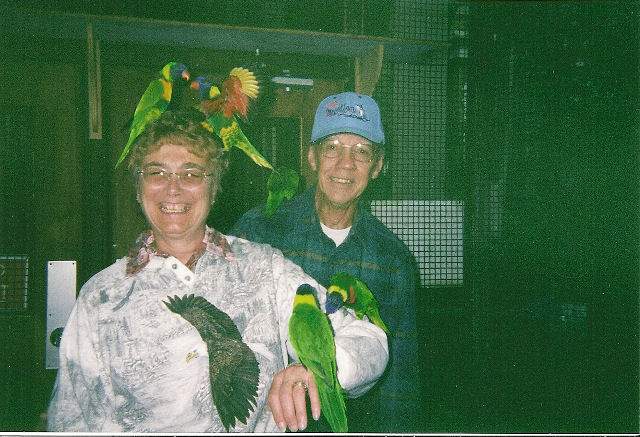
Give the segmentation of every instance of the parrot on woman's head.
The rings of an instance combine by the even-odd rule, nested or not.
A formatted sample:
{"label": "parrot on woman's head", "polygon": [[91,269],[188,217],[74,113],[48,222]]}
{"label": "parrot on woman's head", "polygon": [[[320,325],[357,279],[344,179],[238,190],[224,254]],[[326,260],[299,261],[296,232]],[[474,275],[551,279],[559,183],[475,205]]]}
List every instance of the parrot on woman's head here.
{"label": "parrot on woman's head", "polygon": [[382,329],[387,334],[391,333],[380,316],[378,303],[373,294],[363,281],[354,276],[344,272],[339,272],[332,275],[327,291],[327,301],[325,306],[328,314],[331,314],[343,306],[353,309],[358,319],[362,319],[365,315],[374,324]]}
{"label": "parrot on woman's head", "polygon": [[308,284],[302,284],[297,289],[293,304],[293,308],[288,327],[290,341],[301,363],[312,373],[317,386],[320,399],[321,411],[334,432],[346,433],[348,430],[344,394],[337,377],[336,352],[333,331],[328,318],[320,309],[317,301],[316,290]]}
{"label": "parrot on woman's head", "polygon": [[235,67],[229,74],[228,78],[223,81],[222,90],[202,75],[197,77],[191,82],[191,89],[195,91],[200,102],[199,109],[207,116],[203,124],[206,129],[220,137],[225,151],[229,150],[233,147],[237,147],[257,164],[272,171],[267,182],[268,197],[265,208],[265,215],[270,218],[285,199],[291,199],[298,190],[299,176],[295,171],[283,167],[274,169],[271,165],[250,142],[240,128],[236,114],[246,119],[249,98],[256,98],[259,92],[259,86],[254,74],[245,68]]}
{"label": "parrot on woman's head", "polygon": [[221,93],[220,89],[211,82],[207,80],[205,76],[199,76],[191,81],[190,86],[191,89],[196,91],[198,99],[202,102],[209,99],[213,99],[219,96]]}
{"label": "parrot on woman's head", "polygon": [[159,77],[150,83],[139,101],[136,107],[131,124],[129,138],[116,164],[116,168],[121,164],[129,153],[134,142],[149,124],[159,118],[162,113],[166,110],[171,102],[174,84],[186,82],[190,79],[190,75],[185,65],[177,62],[169,62],[162,69]]}
{"label": "parrot on woman's head", "polygon": [[252,72],[246,69],[237,67],[232,69],[227,79],[223,80],[222,91],[201,75],[192,81],[191,88],[196,91],[201,102],[199,106],[201,111],[205,114],[206,119],[203,126],[221,138],[225,151],[235,146],[244,152],[257,164],[269,169],[274,169],[271,165],[250,142],[244,134],[239,126],[236,114],[246,117],[248,109],[248,99],[257,97],[259,89],[257,81]]}

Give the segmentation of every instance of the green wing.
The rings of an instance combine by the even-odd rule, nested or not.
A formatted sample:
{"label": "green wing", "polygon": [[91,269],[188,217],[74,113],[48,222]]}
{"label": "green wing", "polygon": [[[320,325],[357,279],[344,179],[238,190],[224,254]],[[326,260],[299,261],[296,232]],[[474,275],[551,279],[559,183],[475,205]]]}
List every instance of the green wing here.
{"label": "green wing", "polygon": [[367,316],[371,322],[382,329],[386,334],[390,334],[390,331],[382,319],[379,310],[379,305],[375,297],[365,283],[356,277],[354,279],[354,285],[356,297],[355,309],[357,314],[359,313]]}
{"label": "green wing", "polygon": [[150,83],[137,105],[135,111],[128,140],[116,164],[117,168],[127,156],[133,144],[137,138],[151,122],[159,118],[170,102],[164,98],[167,91],[170,99],[171,95],[171,84],[163,79],[156,79]]}
{"label": "green wing", "polygon": [[[209,125],[211,129],[215,134],[219,136],[222,129],[227,129],[231,127],[233,119],[233,117],[225,117],[221,111],[216,111],[209,116],[206,121]],[[225,146],[225,150],[229,150],[230,146],[228,148],[226,143]]]}
{"label": "green wing", "polygon": [[232,147],[236,147],[243,151],[248,156],[257,164],[261,166],[269,169],[273,168],[270,163],[266,160],[250,142],[241,129],[235,116],[229,117],[225,117],[222,112],[216,112],[207,118],[206,122],[211,130],[219,136],[223,142],[224,149],[228,150]]}
{"label": "green wing", "polygon": [[366,315],[371,322],[382,329],[387,334],[391,333],[382,319],[379,310],[379,305],[374,295],[365,283],[357,277],[344,272],[338,272],[331,276],[329,288],[334,285],[343,290],[343,294],[344,306],[353,309],[358,319],[362,319]]}
{"label": "green wing", "polygon": [[265,210],[265,215],[270,218],[285,199],[290,199],[297,193],[299,182],[299,177],[296,171],[286,168],[280,168],[272,170],[267,182],[268,195]]}
{"label": "green wing", "polygon": [[332,329],[326,316],[317,306],[302,303],[295,304],[289,323],[289,335],[291,343],[300,361],[313,375],[318,388],[322,413],[334,432],[344,433],[348,431],[344,395],[338,380],[335,357],[335,345]]}
{"label": "green wing", "polygon": [[144,112],[153,107],[156,107],[161,100],[168,101],[163,96],[166,87],[171,88],[171,84],[167,81],[163,79],[156,79],[150,83],[140,99],[134,113],[134,119],[139,114]]}
{"label": "green wing", "polygon": [[238,421],[245,424],[250,414],[254,409],[258,392],[259,368],[256,358],[251,350],[242,340],[241,334],[229,316],[202,297],[191,295],[180,297],[176,296],[168,298],[169,302],[164,302],[171,311],[181,316],[197,329],[202,339],[206,343],[209,357],[209,371],[212,400],[217,410],[223,425],[227,431]]}

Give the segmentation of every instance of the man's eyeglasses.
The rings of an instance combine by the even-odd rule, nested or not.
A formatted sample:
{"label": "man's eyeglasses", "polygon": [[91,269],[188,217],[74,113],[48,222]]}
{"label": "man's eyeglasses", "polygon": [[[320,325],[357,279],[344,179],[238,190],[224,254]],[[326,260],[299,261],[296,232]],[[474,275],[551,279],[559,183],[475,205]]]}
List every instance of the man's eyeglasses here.
{"label": "man's eyeglasses", "polygon": [[331,141],[322,142],[319,146],[321,155],[327,158],[333,159],[341,156],[347,148],[353,159],[359,162],[368,163],[372,162],[376,158],[376,153],[372,145],[359,143],[352,145],[345,145],[336,140],[329,140]]}
{"label": "man's eyeglasses", "polygon": [[197,169],[183,170],[175,172],[170,172],[164,169],[158,168],[159,169],[154,168],[137,171],[148,186],[155,188],[162,188],[168,185],[170,180],[175,177],[182,188],[187,189],[196,189],[202,186],[206,178],[211,176],[212,174]]}

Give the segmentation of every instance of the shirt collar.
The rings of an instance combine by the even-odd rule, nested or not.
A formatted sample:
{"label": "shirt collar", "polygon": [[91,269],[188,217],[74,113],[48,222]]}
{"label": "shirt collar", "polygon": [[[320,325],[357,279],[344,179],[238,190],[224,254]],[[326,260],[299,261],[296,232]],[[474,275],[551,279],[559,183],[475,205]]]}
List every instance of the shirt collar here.
{"label": "shirt collar", "polygon": [[[158,251],[154,236],[152,230],[147,230],[140,234],[131,247],[129,251],[126,271],[127,275],[132,275],[143,269],[149,262],[152,257],[157,256],[166,258],[171,255]],[[210,253],[215,256],[220,257],[230,261],[235,259],[231,248],[224,235],[212,228],[205,226],[205,234],[200,247],[191,257],[187,263],[187,267],[193,269],[199,259],[205,251]]]}
{"label": "shirt collar", "polygon": [[[298,219],[292,224],[296,234],[305,234],[315,228],[321,231],[320,221],[315,206],[315,194],[317,189],[317,185],[313,185],[300,195],[300,203],[297,205],[303,205],[303,207],[298,206]],[[349,235],[346,239],[351,240],[360,241],[363,230],[368,228],[367,224],[371,218],[367,208],[361,200],[358,203]],[[331,241],[327,236],[327,241]],[[292,220],[291,216],[288,220]]]}

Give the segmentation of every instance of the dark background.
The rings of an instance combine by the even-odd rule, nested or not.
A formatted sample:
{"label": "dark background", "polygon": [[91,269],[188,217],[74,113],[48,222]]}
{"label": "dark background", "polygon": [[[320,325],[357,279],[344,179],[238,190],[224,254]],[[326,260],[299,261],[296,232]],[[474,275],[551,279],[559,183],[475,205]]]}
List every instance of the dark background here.
{"label": "dark background", "polygon": [[[434,1],[444,12],[447,24],[446,41],[404,39],[405,47],[431,45],[443,68],[446,93],[441,101],[420,101],[423,106],[445,105],[443,128],[446,138],[440,170],[444,176],[418,194],[421,199],[446,198],[464,202],[464,280],[461,286],[424,286],[419,292],[419,335],[424,407],[420,432],[502,432],[639,433],[638,372],[639,201],[638,148],[638,1],[461,2]],[[47,259],[77,259],[79,284],[123,254],[126,244],[142,224],[123,173],[112,169],[127,131],[123,128],[144,86],[171,54],[204,71],[224,73],[240,62],[252,67],[265,79],[288,68],[294,76],[314,77],[314,91],[265,88],[246,128],[247,135],[271,159],[283,160],[304,174],[304,142],[314,107],[324,94],[353,87],[353,58],[342,53],[299,52],[292,49],[262,53],[131,42],[105,42],[103,49],[103,139],[87,140],[86,42],[64,26],[42,33],[18,26],[0,29],[0,52],[4,65],[0,90],[0,254],[29,256],[28,308],[0,310],[0,430],[40,431],[55,372],[44,370],[45,267]],[[330,3],[315,1],[304,2],[219,1],[177,2],[65,2],[64,7],[32,1],[10,12],[20,15],[85,14],[225,25],[235,29],[280,29],[285,36],[305,32],[351,35],[388,44],[406,23],[393,19],[401,2],[366,0]],[[266,174],[238,153],[224,179],[222,194],[209,220],[224,233],[245,210],[265,200]],[[412,182],[401,175],[430,173],[434,168],[405,168],[403,153],[436,161],[426,146],[408,151],[390,143],[387,172],[374,186],[370,197],[377,200],[403,199]],[[381,103],[388,138],[396,139],[402,119],[394,87],[401,83],[397,65],[424,65],[424,59],[388,60],[375,95]]]}

